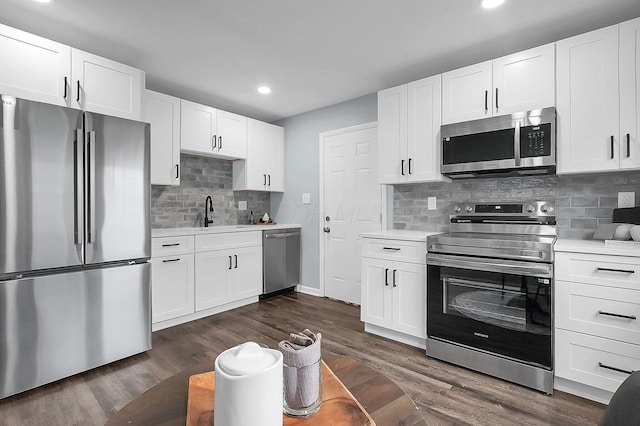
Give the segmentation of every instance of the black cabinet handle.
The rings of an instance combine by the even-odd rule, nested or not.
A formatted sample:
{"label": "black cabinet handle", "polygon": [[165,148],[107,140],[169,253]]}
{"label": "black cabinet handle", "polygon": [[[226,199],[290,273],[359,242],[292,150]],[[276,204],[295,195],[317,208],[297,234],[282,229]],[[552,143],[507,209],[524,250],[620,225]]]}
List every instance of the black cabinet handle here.
{"label": "black cabinet handle", "polygon": [[635,273],[635,271],[633,270],[616,269],[608,268],[597,267],[596,270],[598,271],[615,272],[631,274]]}
{"label": "black cabinet handle", "polygon": [[496,111],[497,111],[499,107],[498,102],[498,88],[496,88],[495,101],[495,105],[496,103],[495,107]]}
{"label": "black cabinet handle", "polygon": [[181,244],[179,243],[172,243],[170,244],[163,244],[162,247],[167,247],[178,246]]}
{"label": "black cabinet handle", "polygon": [[217,146],[217,135],[213,135],[212,138],[212,150],[215,150]]}
{"label": "black cabinet handle", "polygon": [[266,186],[267,182],[267,175],[265,174],[263,174],[263,179],[264,181],[263,185]]}
{"label": "black cabinet handle", "polygon": [[628,133],[627,132],[626,137],[627,152],[626,157],[629,158],[630,156],[630,134]]}
{"label": "black cabinet handle", "polygon": [[166,259],[161,262],[165,263],[172,262],[180,261],[180,258],[176,258],[174,259]]}
{"label": "black cabinet handle", "polygon": [[401,175],[403,176],[405,175],[404,170],[404,164],[405,160],[403,160],[405,159],[401,160]]}
{"label": "black cabinet handle", "polygon": [[179,178],[179,169],[180,165],[178,164],[176,164],[176,175],[175,177],[176,179]]}
{"label": "black cabinet handle", "polygon": [[603,311],[600,311],[596,312],[600,315],[603,315],[615,317],[628,319],[635,320],[637,319],[636,316],[631,315],[627,315],[611,313]]}
{"label": "black cabinet handle", "polygon": [[238,267],[238,257],[239,256],[235,255],[234,254],[235,264],[234,268],[237,269]]}
{"label": "black cabinet handle", "polygon": [[488,110],[488,90],[485,90],[485,112],[489,111]]}
{"label": "black cabinet handle", "polygon": [[66,76],[64,78],[64,92],[63,99],[66,99],[68,95],[68,80]]}
{"label": "black cabinet handle", "polygon": [[609,158],[613,159],[614,157],[614,138],[613,134],[610,138],[611,150],[611,157]]}
{"label": "black cabinet handle", "polygon": [[223,146],[222,142],[223,142],[222,136],[219,136],[218,152],[219,151],[222,149],[222,144]]}
{"label": "black cabinet handle", "polygon": [[232,256],[228,256],[229,260],[229,265],[228,269],[231,270],[232,268]]}
{"label": "black cabinet handle", "polygon": [[385,268],[385,286],[388,286],[389,285],[388,280],[388,273],[389,269],[387,268]]}
{"label": "black cabinet handle", "polygon": [[632,370],[626,370],[615,367],[609,366],[600,362],[599,361],[598,366],[601,368],[607,369],[623,373],[630,375],[634,373],[634,371]]}
{"label": "black cabinet handle", "polygon": [[393,286],[394,288],[397,287],[396,280],[396,274],[397,270],[394,269],[392,274],[393,280]]}
{"label": "black cabinet handle", "polygon": [[81,81],[77,80],[77,102],[80,102],[80,91],[81,89],[80,82]]}
{"label": "black cabinet handle", "polygon": [[412,160],[410,157],[408,160],[408,174],[410,175],[412,174],[411,167]]}
{"label": "black cabinet handle", "polygon": [[385,247],[387,246],[383,247],[383,250],[398,251],[402,250],[400,249],[402,248],[390,247]]}
{"label": "black cabinet handle", "polygon": [[266,186],[270,186],[271,184],[270,174],[266,176],[268,176],[268,185]]}

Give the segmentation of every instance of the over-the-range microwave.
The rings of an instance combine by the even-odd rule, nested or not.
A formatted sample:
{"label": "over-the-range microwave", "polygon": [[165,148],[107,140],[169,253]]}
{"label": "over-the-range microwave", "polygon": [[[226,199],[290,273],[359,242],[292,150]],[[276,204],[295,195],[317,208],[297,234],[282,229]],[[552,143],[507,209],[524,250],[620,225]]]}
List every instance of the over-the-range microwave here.
{"label": "over-the-range microwave", "polygon": [[442,156],[440,173],[453,178],[465,178],[487,176],[497,176],[553,174],[556,168],[556,111],[554,107],[535,110],[441,126]]}

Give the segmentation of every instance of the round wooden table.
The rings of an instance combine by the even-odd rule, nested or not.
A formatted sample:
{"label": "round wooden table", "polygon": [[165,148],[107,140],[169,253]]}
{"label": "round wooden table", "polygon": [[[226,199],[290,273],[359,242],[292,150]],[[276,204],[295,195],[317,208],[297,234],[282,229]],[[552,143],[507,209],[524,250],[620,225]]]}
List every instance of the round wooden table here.
{"label": "round wooden table", "polygon": [[[427,425],[412,400],[393,382],[378,372],[354,360],[340,356],[324,355],[323,360],[368,413],[378,426],[397,425]],[[165,380],[148,390],[125,406],[107,422],[105,426],[126,425],[177,425],[184,426],[186,421],[189,379],[190,376],[214,370],[212,360],[185,370]]]}

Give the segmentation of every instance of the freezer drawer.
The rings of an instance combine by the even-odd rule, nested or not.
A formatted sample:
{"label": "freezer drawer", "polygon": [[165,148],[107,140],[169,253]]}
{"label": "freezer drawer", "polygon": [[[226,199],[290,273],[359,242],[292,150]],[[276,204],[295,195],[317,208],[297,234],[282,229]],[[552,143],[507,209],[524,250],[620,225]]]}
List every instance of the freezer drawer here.
{"label": "freezer drawer", "polygon": [[300,229],[282,229],[278,230],[263,231],[263,294],[267,294],[298,285],[300,282]]}
{"label": "freezer drawer", "polygon": [[138,264],[42,276],[0,283],[0,398],[8,396],[151,349],[150,274],[150,264]]}

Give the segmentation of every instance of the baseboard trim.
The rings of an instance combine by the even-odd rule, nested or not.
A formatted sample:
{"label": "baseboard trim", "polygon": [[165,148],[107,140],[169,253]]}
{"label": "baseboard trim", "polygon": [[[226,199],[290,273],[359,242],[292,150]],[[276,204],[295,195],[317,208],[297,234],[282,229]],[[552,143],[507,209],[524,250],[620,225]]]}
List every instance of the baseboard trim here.
{"label": "baseboard trim", "polygon": [[297,285],[296,287],[296,291],[302,293],[318,297],[322,297],[324,296],[320,293],[320,289],[301,285]]}
{"label": "baseboard trim", "polygon": [[373,334],[390,339],[395,341],[413,346],[422,349],[426,349],[426,338],[420,338],[406,334],[368,323],[364,323],[364,331]]}
{"label": "baseboard trim", "polygon": [[559,377],[554,377],[554,389],[571,394],[603,404],[608,405],[613,395],[612,392],[607,391]]}

